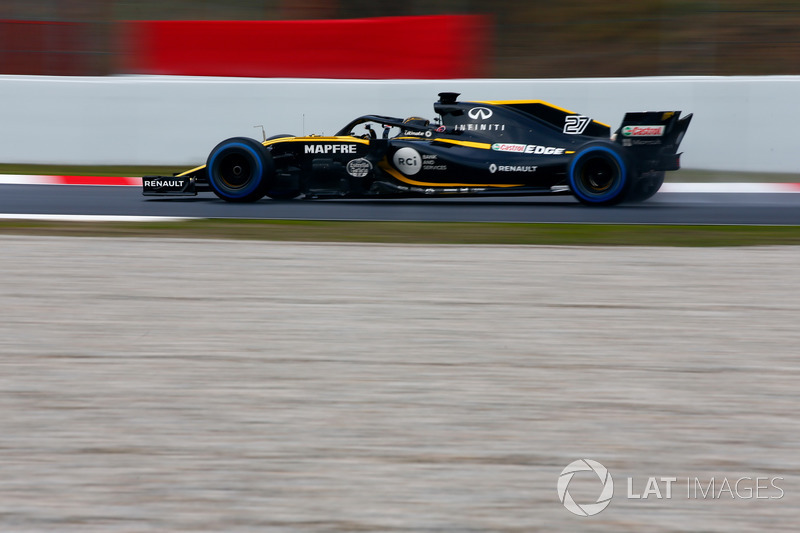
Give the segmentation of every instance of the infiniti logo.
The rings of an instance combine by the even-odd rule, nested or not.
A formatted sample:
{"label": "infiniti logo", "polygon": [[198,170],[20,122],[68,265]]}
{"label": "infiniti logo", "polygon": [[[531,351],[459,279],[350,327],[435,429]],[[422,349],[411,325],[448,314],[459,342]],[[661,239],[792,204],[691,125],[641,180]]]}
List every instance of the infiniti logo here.
{"label": "infiniti logo", "polygon": [[484,107],[476,107],[471,109],[467,112],[470,119],[477,120],[485,120],[490,118],[493,114],[492,110]]}

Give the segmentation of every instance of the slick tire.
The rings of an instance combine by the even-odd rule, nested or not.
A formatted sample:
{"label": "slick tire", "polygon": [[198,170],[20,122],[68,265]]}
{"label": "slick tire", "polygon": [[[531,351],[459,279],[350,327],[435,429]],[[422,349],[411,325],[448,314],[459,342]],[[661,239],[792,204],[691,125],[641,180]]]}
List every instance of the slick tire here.
{"label": "slick tire", "polygon": [[631,170],[622,149],[612,143],[594,143],[583,146],[573,157],[567,169],[569,185],[574,196],[583,204],[594,206],[605,206],[617,204],[625,199],[631,186]]}
{"label": "slick tire", "polygon": [[274,174],[274,165],[268,150],[260,143],[250,138],[236,137],[221,142],[210,153],[207,162],[207,170],[209,182],[213,191],[219,198],[231,202],[253,202],[262,198],[266,193],[269,182]]}
{"label": "slick tire", "polygon": [[655,195],[664,183],[665,175],[665,171],[652,171],[643,174],[631,189],[626,200],[630,202],[643,202]]}

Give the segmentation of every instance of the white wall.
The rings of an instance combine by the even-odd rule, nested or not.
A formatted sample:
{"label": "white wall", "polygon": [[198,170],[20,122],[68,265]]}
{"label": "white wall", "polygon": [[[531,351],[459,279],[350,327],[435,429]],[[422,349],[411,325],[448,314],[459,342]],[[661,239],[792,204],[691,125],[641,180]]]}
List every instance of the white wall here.
{"label": "white wall", "polygon": [[696,114],[682,146],[684,168],[776,172],[800,172],[800,153],[795,125],[800,123],[800,106],[795,102],[800,91],[800,76],[760,77],[675,77],[544,80],[398,80],[383,81],[154,77],[36,77],[0,76],[0,163],[74,164],[187,165],[201,164],[216,143],[228,137],[241,135],[261,139],[261,131],[252,126],[263,124],[268,134],[331,134],[357,115],[372,113],[402,117],[416,115],[433,118],[432,105],[440,91],[462,92],[461,100],[540,99],[588,115],[615,128],[626,111],[675,110]]}

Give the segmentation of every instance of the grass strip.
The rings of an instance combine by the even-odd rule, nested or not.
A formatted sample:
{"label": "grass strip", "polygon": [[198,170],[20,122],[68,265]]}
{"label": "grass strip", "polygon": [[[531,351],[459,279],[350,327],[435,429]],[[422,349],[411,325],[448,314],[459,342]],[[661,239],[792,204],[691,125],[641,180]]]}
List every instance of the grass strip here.
{"label": "grass strip", "polygon": [[546,224],[507,223],[391,222],[249,220],[241,219],[201,219],[176,222],[73,222],[10,220],[0,221],[0,234],[65,236],[223,239],[274,241],[373,243],[543,245],[663,246],[680,247],[792,245],[800,245],[800,226],[731,226]]}

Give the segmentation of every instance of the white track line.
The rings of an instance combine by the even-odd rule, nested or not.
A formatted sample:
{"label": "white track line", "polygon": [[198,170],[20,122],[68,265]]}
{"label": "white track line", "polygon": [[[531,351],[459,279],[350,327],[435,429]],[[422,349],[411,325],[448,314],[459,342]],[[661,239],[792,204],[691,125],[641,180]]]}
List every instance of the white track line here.
{"label": "white track line", "polygon": [[54,180],[52,176],[32,175],[4,175],[0,174],[0,184],[29,184],[33,185],[52,184]]}
{"label": "white track line", "polygon": [[196,217],[178,217],[156,216],[133,216],[111,215],[81,215],[59,214],[0,214],[0,220],[25,220],[48,221],[77,222],[176,222],[197,219]]}
{"label": "white track line", "polygon": [[770,193],[796,193],[800,192],[800,183],[741,183],[736,182],[732,183],[665,183],[658,193]]}

